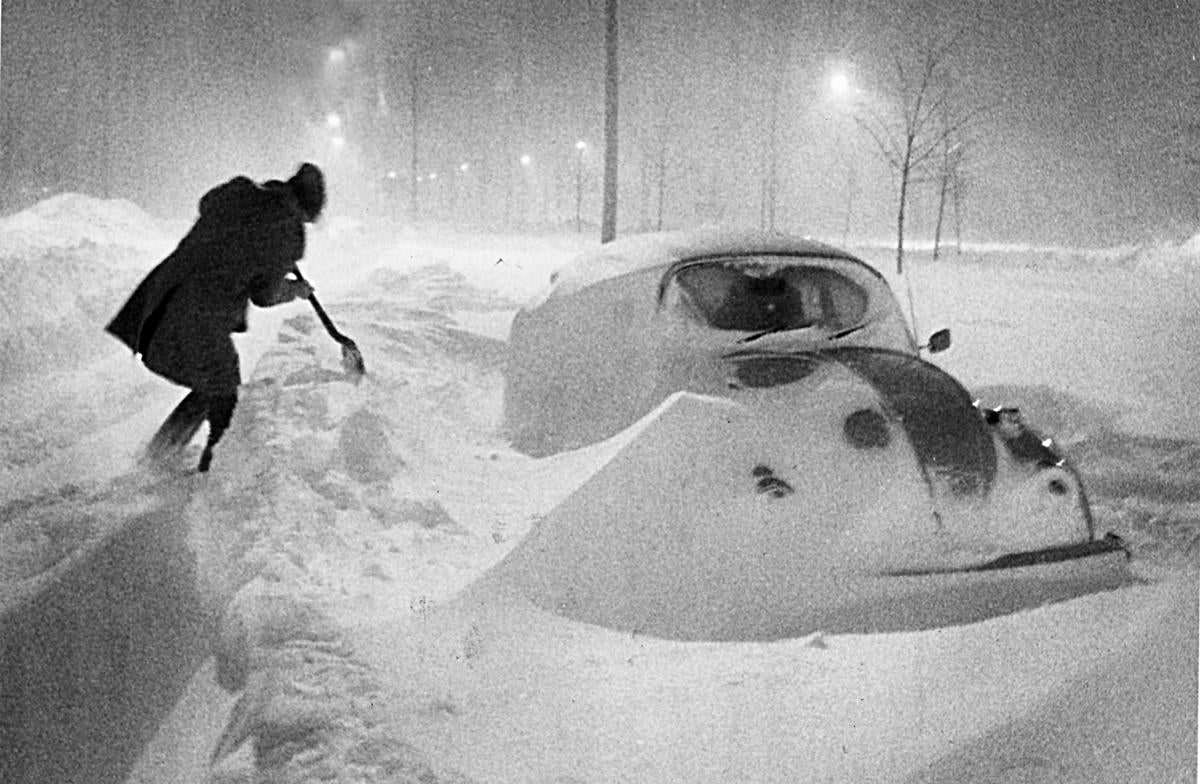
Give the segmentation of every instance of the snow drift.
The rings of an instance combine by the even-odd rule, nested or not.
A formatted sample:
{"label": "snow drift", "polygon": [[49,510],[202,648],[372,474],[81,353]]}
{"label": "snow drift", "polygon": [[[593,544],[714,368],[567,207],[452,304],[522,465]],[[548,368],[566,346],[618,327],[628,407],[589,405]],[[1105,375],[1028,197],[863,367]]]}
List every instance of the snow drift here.
{"label": "snow drift", "polygon": [[1015,511],[975,504],[968,514],[946,515],[939,526],[932,517],[928,487],[908,449],[861,451],[846,445],[830,422],[842,422],[841,416],[827,416],[830,404],[852,412],[870,392],[835,374],[821,385],[822,399],[799,407],[793,394],[778,389],[733,401],[678,392],[618,439],[623,445],[592,477],[544,518],[508,557],[484,577],[474,593],[519,594],[548,613],[631,633],[685,640],[772,640],[821,632],[869,632],[924,628],[969,622],[1130,582],[1123,551],[1102,559],[972,572],[961,570],[1010,553],[1091,539],[1080,515],[1068,514],[1037,515],[1033,497]]}
{"label": "snow drift", "polygon": [[[1193,780],[1195,749],[1195,567],[1200,519],[1192,349],[1198,342],[1194,292],[1175,277],[1136,277],[1099,263],[1084,277],[1024,265],[1017,251],[976,263],[914,266],[920,324],[954,327],[957,347],[937,359],[976,389],[1003,384],[997,402],[1017,401],[1033,421],[1062,433],[1092,492],[1097,524],[1130,540],[1137,566],[1162,582],[1075,599],[962,626],[916,631],[714,643],[660,640],[563,618],[516,594],[459,593],[521,543],[525,532],[609,461],[621,444],[608,442],[536,461],[515,452],[500,438],[502,343],[517,302],[535,294],[577,239],[413,237],[387,229],[345,245],[335,236],[313,242],[312,277],[339,326],[365,349],[372,376],[355,388],[337,371],[337,351],[302,305],[281,315],[282,328],[252,322],[265,339],[219,464],[183,514],[204,583],[247,580],[266,597],[250,615],[270,615],[278,605],[303,606],[251,624],[241,637],[244,689],[232,695],[215,683],[212,665],[199,671],[130,779],[138,783],[297,781],[352,775],[367,781],[467,781],[454,767],[482,781],[1000,781],[1024,774],[1066,781]],[[180,395],[159,385],[114,345],[113,354],[82,358],[74,370],[2,398],[11,417],[1,424],[6,460],[22,466],[0,473],[3,502],[38,506],[38,530],[9,532],[71,551],[90,535],[49,495],[27,489],[119,474]],[[68,289],[104,288],[108,269],[83,263]],[[246,741],[213,769],[208,763],[225,730]],[[364,273],[335,294],[327,286],[341,263]],[[82,333],[94,327],[80,310],[63,318]],[[248,590],[230,608],[253,604]]]}
{"label": "snow drift", "polygon": [[96,325],[104,323],[119,306],[132,283],[174,246],[165,226],[129,202],[101,200],[77,194],[61,194],[23,211],[0,219],[0,273],[4,278],[4,296],[0,298],[0,364],[5,370],[4,384],[17,381],[26,376],[75,367],[111,346]]}

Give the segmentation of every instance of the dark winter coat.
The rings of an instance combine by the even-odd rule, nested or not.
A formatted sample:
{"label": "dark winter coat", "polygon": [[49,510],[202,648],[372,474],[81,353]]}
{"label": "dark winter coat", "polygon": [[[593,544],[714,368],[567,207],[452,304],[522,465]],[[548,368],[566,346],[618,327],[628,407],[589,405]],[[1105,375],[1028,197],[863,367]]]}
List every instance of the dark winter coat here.
{"label": "dark winter coat", "polygon": [[106,329],[132,349],[152,371],[180,385],[213,395],[234,395],[241,380],[237,355],[230,334],[245,331],[248,302],[263,306],[276,303],[277,289],[304,253],[304,217],[293,193],[283,183],[269,182],[262,186],[245,177],[237,177],[207,192],[199,202],[199,218],[175,250],[149,273]]}

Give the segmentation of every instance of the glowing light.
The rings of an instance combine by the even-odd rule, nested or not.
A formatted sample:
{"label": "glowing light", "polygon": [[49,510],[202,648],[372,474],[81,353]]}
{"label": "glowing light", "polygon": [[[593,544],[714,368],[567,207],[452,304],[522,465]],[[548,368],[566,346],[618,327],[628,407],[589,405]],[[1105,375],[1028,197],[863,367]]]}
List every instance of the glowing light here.
{"label": "glowing light", "polygon": [[527,154],[523,154],[519,159],[522,166],[527,166],[531,165],[532,161],[531,156]]}
{"label": "glowing light", "polygon": [[838,67],[830,74],[829,81],[829,88],[833,97],[840,99],[848,97],[852,92],[853,89],[850,77],[845,69]]}
{"label": "glowing light", "polygon": [[335,65],[343,63],[346,58],[346,50],[341,47],[333,47],[328,51],[327,58],[328,63]]}
{"label": "glowing light", "polygon": [[584,140],[580,140],[575,143],[576,149],[582,152],[587,148],[587,144]]}
{"label": "glowing light", "polygon": [[336,135],[331,138],[331,143],[333,147],[337,150],[342,149],[345,145],[346,141],[344,137],[340,135]]}
{"label": "glowing light", "polygon": [[431,172],[428,176],[430,180],[435,180],[438,178],[438,174],[435,172]]}
{"label": "glowing light", "polygon": [[341,128],[342,122],[340,115],[335,112],[331,112],[326,115],[325,121],[328,128],[335,129]]}
{"label": "glowing light", "polygon": [[469,165],[467,162],[463,162],[458,167],[460,172],[465,173],[469,170]]}
{"label": "glowing light", "polygon": [[397,179],[398,173],[394,170],[389,170],[386,174],[387,179]]}

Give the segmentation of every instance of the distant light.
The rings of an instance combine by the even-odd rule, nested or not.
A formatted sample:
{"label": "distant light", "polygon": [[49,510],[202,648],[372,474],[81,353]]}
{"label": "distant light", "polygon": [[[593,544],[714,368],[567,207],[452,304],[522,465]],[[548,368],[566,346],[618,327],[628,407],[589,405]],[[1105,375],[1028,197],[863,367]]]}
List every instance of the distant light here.
{"label": "distant light", "polygon": [[386,174],[387,179],[395,179],[398,177],[398,173],[394,170],[389,170]]}
{"label": "distant light", "polygon": [[581,152],[587,148],[587,144],[584,140],[580,140],[575,143],[575,148]]}
{"label": "distant light", "polygon": [[522,166],[528,166],[531,164],[532,160],[531,156],[527,154],[523,154],[519,159]]}
{"label": "distant light", "polygon": [[424,176],[418,175],[416,179],[418,183],[424,182],[425,179]]}
{"label": "distant light", "polygon": [[435,172],[431,172],[428,176],[430,180],[435,180],[438,178],[438,174]]}
{"label": "distant light", "polygon": [[466,162],[464,162],[459,165],[459,171],[464,173],[468,171],[470,165]]}
{"label": "distant light", "polygon": [[833,96],[840,99],[849,96],[852,91],[852,87],[849,74],[842,68],[837,68],[831,74],[829,78],[829,88]]}
{"label": "distant light", "polygon": [[344,62],[346,58],[346,50],[341,47],[333,47],[328,51],[327,60],[330,64],[336,65]]}
{"label": "distant light", "polygon": [[335,112],[331,112],[327,114],[325,119],[327,127],[334,129],[342,128],[342,120],[340,115]]}
{"label": "distant light", "polygon": [[331,138],[331,143],[335,149],[341,150],[345,145],[346,141],[344,137],[340,135],[336,135]]}

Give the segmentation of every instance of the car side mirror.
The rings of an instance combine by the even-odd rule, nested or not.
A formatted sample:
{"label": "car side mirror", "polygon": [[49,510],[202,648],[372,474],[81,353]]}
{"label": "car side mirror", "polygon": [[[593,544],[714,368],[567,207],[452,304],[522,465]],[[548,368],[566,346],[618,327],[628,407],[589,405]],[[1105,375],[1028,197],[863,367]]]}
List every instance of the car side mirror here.
{"label": "car side mirror", "polygon": [[928,342],[925,347],[932,353],[938,353],[947,350],[951,345],[951,333],[949,329],[942,329],[935,332],[929,337]]}

